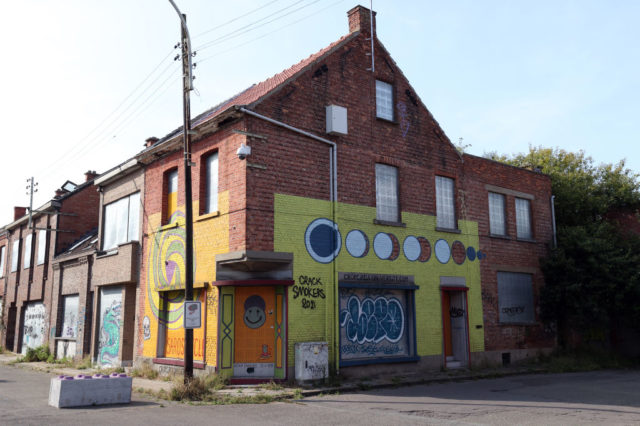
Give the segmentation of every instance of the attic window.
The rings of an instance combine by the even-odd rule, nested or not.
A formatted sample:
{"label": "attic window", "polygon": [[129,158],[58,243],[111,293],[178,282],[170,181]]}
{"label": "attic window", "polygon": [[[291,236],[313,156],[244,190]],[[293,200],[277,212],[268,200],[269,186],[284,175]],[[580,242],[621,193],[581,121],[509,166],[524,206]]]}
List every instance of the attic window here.
{"label": "attic window", "polygon": [[376,116],[383,119],[391,121],[395,120],[394,119],[393,102],[393,86],[390,84],[376,79]]}

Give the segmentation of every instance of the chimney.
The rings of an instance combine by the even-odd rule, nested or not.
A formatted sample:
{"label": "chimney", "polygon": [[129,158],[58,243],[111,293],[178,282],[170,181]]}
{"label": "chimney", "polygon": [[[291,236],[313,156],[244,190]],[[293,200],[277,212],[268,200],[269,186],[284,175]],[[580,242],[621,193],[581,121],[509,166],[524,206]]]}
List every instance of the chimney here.
{"label": "chimney", "polygon": [[89,171],[85,172],[85,182],[88,182],[96,178],[98,175],[95,170],[87,170]]}
{"label": "chimney", "polygon": [[148,148],[154,145],[159,139],[156,137],[150,137],[146,139],[145,142],[144,146],[147,148]]}
{"label": "chimney", "polygon": [[26,213],[27,208],[25,207],[21,207],[15,206],[14,209],[14,220],[16,220],[24,216]]}
{"label": "chimney", "polygon": [[[347,12],[348,15],[349,31],[351,33],[358,31],[368,35],[371,33],[371,10],[362,6],[358,5]],[[377,12],[373,11],[373,30],[374,36],[376,33],[376,24],[375,17]]]}

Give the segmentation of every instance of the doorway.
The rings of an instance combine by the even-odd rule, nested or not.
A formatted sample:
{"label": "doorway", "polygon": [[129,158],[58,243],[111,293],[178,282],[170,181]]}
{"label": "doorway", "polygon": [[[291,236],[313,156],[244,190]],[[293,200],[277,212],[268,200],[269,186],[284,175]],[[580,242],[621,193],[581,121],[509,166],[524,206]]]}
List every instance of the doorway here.
{"label": "doorway", "polygon": [[466,291],[456,290],[442,290],[442,302],[443,332],[445,363],[445,368],[463,368],[468,367],[469,354],[468,323],[467,304]]}

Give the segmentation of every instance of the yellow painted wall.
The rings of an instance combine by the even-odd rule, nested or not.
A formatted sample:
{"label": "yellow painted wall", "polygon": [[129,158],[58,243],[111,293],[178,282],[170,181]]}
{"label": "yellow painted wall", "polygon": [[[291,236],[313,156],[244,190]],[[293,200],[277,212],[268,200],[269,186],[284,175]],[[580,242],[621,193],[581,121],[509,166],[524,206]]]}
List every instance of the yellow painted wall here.
{"label": "yellow painted wall", "polygon": [[[145,315],[148,319],[149,334],[144,336],[143,357],[157,357],[157,342],[161,304],[159,292],[184,289],[185,271],[185,239],[183,206],[178,206],[176,215],[177,219],[174,224],[162,226],[162,214],[159,212],[148,217],[145,245],[146,273],[144,278],[145,302]],[[195,295],[203,304],[203,328],[194,332],[194,337],[202,339],[206,342],[204,353],[193,357],[198,360],[204,358],[208,365],[216,365],[217,341],[217,323],[218,289],[212,286],[211,282],[215,281],[215,255],[229,252],[229,194],[227,190],[218,195],[219,213],[194,217],[194,278],[196,290]],[[166,320],[168,337],[175,337],[183,333],[182,302],[175,302]],[[194,202],[193,211],[200,212],[198,202]],[[166,356],[181,356],[173,350]]]}

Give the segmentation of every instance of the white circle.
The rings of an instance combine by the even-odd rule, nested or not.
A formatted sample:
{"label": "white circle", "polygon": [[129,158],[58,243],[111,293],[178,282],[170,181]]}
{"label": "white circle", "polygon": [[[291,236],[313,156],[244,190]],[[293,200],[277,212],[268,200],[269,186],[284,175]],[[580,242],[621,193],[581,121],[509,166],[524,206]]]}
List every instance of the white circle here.
{"label": "white circle", "polygon": [[375,236],[374,241],[374,252],[380,259],[384,260],[388,259],[391,255],[393,251],[393,243],[391,237],[386,233],[380,232]]}
{"label": "white circle", "polygon": [[435,244],[435,253],[436,257],[441,263],[446,264],[449,260],[451,253],[449,245],[447,241],[443,239],[439,239]]}
{"label": "white circle", "polygon": [[420,257],[421,251],[421,246],[419,240],[414,236],[409,236],[405,238],[403,245],[403,249],[405,257],[410,261],[415,261]]}
{"label": "white circle", "polygon": [[[310,256],[319,263],[330,263],[337,257],[340,251],[342,243],[341,236],[337,224],[330,220],[325,218],[318,218],[310,223],[305,232],[305,245]],[[311,237],[314,229],[319,226],[327,226],[333,229],[335,241],[331,242],[333,245],[333,251],[324,256],[317,253],[312,244]]]}
{"label": "white circle", "polygon": [[362,257],[367,253],[369,244],[368,239],[362,231],[358,230],[351,230],[347,235],[345,239],[345,244],[346,248],[350,255],[357,258]]}

